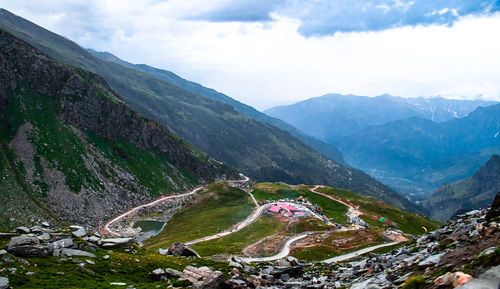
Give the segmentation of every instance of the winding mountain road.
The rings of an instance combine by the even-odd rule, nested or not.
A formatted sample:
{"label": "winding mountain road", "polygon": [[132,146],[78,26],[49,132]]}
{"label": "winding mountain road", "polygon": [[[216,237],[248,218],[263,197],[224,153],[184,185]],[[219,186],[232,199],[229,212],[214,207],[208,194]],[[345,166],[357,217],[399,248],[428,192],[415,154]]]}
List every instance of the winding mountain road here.
{"label": "winding mountain road", "polygon": [[268,203],[267,205],[259,206],[256,210],[255,209],[251,215],[241,222],[237,224],[233,227],[232,228],[220,233],[209,236],[208,236],[187,242],[184,244],[190,245],[219,238],[226,236],[239,231],[251,224],[255,222],[270,206]]}
{"label": "winding mountain road", "polygon": [[118,232],[112,231],[109,227],[110,225],[131,214],[134,213],[143,208],[152,206],[157,204],[171,199],[190,196],[195,194],[203,188],[204,187],[200,186],[187,193],[175,195],[165,196],[158,199],[152,202],[132,208],[132,209],[120,215],[106,223],[103,228],[104,232],[109,234],[112,236],[117,237],[121,236]]}
{"label": "winding mountain road", "polygon": [[356,251],[342,255],[331,258],[321,261],[323,263],[330,264],[328,263],[339,262],[344,261],[367,253],[383,247],[391,246],[400,243],[400,241],[396,241],[389,243],[381,244],[369,247]]}
{"label": "winding mountain road", "polygon": [[256,262],[264,262],[271,261],[283,258],[289,255],[290,251],[290,248],[291,244],[299,240],[307,237],[313,233],[314,232],[305,232],[296,236],[295,236],[287,241],[284,246],[282,250],[277,254],[273,256],[268,257],[246,258],[241,258],[242,261],[247,263]]}

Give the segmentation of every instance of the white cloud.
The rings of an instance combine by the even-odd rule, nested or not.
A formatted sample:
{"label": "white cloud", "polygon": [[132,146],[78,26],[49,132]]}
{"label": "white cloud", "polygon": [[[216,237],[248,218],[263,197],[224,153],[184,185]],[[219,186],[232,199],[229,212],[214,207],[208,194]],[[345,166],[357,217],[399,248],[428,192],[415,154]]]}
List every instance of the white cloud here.
{"label": "white cloud", "polygon": [[0,2],[0,6],[74,40],[82,46],[111,52],[124,59],[136,63],[143,63],[173,71],[186,78],[216,89],[260,109],[268,108],[275,105],[289,103],[332,92],[373,96],[385,93],[410,97],[441,94],[451,97],[474,98],[479,96],[500,100],[500,56],[500,38],[496,36],[500,30],[500,15],[463,17],[451,27],[434,25],[398,28],[376,32],[338,33],[333,36],[306,38],[297,32],[302,23],[298,20],[276,14],[271,14],[275,21],[266,23],[250,22],[206,22],[181,20],[210,10],[210,5],[218,5],[224,1],[215,0],[125,1],[48,1],[32,6],[32,1]]}

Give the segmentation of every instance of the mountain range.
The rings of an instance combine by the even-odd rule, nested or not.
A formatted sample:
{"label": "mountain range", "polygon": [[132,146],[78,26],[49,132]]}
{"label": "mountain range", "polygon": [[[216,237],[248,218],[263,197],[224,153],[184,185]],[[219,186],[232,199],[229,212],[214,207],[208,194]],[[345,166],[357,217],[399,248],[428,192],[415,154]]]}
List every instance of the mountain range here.
{"label": "mountain range", "polygon": [[497,113],[498,106],[495,102],[474,100],[453,100],[441,98],[404,98],[385,95],[371,98],[360,96],[331,94],[322,97],[310,99],[293,105],[278,107],[265,111],[273,116],[279,117],[302,130],[337,146],[343,154],[346,162],[367,172],[382,182],[398,190],[422,196],[425,192],[432,192],[440,185],[469,177],[476,171],[494,154],[500,152],[500,145],[496,133],[500,131]]}
{"label": "mountain range", "polygon": [[464,117],[480,106],[488,106],[497,103],[492,101],[472,100],[457,100],[441,98],[406,98],[393,96],[386,94],[374,97],[352,95],[328,94],[323,96],[309,99],[290,105],[274,107],[265,111],[268,115],[278,118],[319,139],[335,145],[342,137],[354,134],[369,126],[380,125],[394,121],[414,117],[418,117],[436,122],[441,122]]}
{"label": "mountain range", "polygon": [[150,74],[107,61],[95,56],[66,38],[59,36],[5,10],[0,10],[0,26],[49,56],[64,65],[69,65],[90,71],[102,77],[120,100],[141,115],[155,121],[162,126],[213,157],[233,167],[237,170],[259,181],[281,181],[293,184],[303,183],[310,184],[324,184],[372,196],[409,210],[418,210],[413,204],[387,186],[381,184],[361,171],[341,164],[324,156],[293,136],[288,132],[257,120],[236,110],[232,106],[183,89],[166,82]]}
{"label": "mountain range", "polygon": [[431,217],[444,222],[454,215],[464,213],[476,208],[486,207],[490,205],[498,192],[500,192],[500,155],[493,155],[484,166],[481,167],[474,175],[469,178],[449,184],[440,186],[437,190],[427,196],[423,204]]}
{"label": "mountain range", "polygon": [[339,141],[339,147],[344,154],[347,162],[364,170],[383,177],[389,176],[394,179],[400,178],[407,181],[401,185],[411,187],[411,183],[424,191],[430,192],[442,184],[449,183],[469,177],[493,155],[500,153],[500,103],[486,107],[479,107],[464,118],[439,123],[417,117],[395,121],[382,125],[368,127]]}

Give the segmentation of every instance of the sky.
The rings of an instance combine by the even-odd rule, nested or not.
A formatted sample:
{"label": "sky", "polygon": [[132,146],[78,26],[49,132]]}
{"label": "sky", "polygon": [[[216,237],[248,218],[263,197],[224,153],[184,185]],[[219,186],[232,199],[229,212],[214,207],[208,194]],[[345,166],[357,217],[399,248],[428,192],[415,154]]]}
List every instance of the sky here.
{"label": "sky", "polygon": [[451,0],[447,1],[397,0],[362,1],[358,0],[153,0],[0,0],[1,7],[74,41],[83,47],[112,53],[129,62],[146,64],[171,71],[187,79],[217,90],[261,110],[330,93],[336,93],[374,96],[387,93],[401,97],[440,96],[450,98],[500,100],[500,0]]}

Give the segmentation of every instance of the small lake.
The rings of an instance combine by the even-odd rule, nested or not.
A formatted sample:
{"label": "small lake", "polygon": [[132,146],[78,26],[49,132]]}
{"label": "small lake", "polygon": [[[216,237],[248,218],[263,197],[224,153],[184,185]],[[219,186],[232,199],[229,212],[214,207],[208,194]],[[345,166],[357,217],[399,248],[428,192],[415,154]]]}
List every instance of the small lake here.
{"label": "small lake", "polygon": [[152,220],[140,220],[135,222],[133,227],[136,228],[140,227],[142,231],[140,232],[142,232],[140,236],[135,239],[138,241],[142,241],[156,235],[163,230],[164,226],[165,226],[165,222],[158,221]]}

